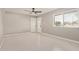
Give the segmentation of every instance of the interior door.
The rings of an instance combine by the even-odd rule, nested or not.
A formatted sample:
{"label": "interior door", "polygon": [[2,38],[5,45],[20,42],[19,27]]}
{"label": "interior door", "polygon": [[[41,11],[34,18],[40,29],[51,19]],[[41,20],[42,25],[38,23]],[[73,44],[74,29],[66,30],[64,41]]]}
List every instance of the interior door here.
{"label": "interior door", "polygon": [[42,18],[41,17],[37,17],[37,32],[41,32],[41,24]]}
{"label": "interior door", "polygon": [[36,18],[35,17],[31,17],[31,32],[36,32]]}

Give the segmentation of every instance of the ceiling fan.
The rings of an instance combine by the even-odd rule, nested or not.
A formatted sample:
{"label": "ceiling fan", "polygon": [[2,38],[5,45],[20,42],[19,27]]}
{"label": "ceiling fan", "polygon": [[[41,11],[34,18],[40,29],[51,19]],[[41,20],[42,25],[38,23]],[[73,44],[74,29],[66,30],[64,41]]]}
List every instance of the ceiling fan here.
{"label": "ceiling fan", "polygon": [[30,12],[30,14],[34,14],[33,13],[37,15],[38,13],[42,13],[42,11],[38,11],[34,8],[33,7],[31,11],[29,10],[25,10],[23,11]]}

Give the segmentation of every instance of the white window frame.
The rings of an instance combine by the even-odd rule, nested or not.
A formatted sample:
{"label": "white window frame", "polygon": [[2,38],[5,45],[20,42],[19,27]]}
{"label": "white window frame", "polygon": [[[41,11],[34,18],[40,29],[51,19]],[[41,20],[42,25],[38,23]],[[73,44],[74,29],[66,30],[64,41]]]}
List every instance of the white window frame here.
{"label": "white window frame", "polygon": [[[64,13],[53,15],[53,20],[54,18],[53,23],[53,27],[61,27],[72,28],[79,28],[79,26],[77,27],[72,25],[72,27],[68,27],[64,26],[64,16],[65,14],[74,13],[74,12],[67,12],[69,13]],[[57,16],[58,15],[63,15],[63,25],[61,26],[56,26],[55,23],[55,16]],[[79,12],[79,11],[74,11],[77,12]]]}
{"label": "white window frame", "polygon": [[[58,15],[63,15],[63,14],[57,14],[57,15],[54,15],[54,21],[53,21],[54,27],[63,27],[63,25],[62,26],[57,26],[55,25],[55,16],[58,16]],[[64,24],[64,19],[63,19],[63,24]],[[64,17],[63,17],[64,18]]]}

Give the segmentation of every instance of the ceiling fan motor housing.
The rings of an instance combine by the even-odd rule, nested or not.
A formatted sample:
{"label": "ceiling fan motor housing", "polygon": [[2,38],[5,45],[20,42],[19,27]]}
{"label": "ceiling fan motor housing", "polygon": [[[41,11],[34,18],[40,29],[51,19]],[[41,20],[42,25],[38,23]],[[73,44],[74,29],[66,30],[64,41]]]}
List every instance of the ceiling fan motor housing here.
{"label": "ceiling fan motor housing", "polygon": [[35,8],[32,8],[32,12],[35,12]]}

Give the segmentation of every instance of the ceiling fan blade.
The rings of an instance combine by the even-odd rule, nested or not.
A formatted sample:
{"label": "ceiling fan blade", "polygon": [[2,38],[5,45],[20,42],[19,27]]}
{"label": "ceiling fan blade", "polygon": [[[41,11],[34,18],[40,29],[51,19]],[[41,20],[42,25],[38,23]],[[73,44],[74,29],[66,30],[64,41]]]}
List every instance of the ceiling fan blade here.
{"label": "ceiling fan blade", "polygon": [[28,14],[32,14],[32,11],[26,10],[23,11],[28,12],[30,13]]}
{"label": "ceiling fan blade", "polygon": [[42,11],[35,11],[35,13],[42,13]]}
{"label": "ceiling fan blade", "polygon": [[26,10],[23,11],[30,12],[32,11]]}

